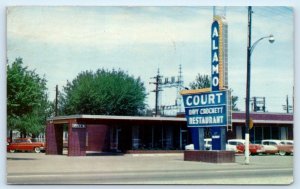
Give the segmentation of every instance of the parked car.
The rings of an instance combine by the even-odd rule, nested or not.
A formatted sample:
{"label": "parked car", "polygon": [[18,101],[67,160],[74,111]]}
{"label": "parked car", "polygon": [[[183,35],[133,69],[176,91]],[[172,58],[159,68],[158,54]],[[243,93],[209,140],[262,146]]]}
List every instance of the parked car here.
{"label": "parked car", "polygon": [[282,140],[267,139],[269,140],[262,140],[262,145],[263,145],[265,149],[265,153],[272,154],[280,153],[278,154],[282,156],[286,155],[294,153],[293,152],[293,142],[289,141],[290,140],[286,140],[280,141]]}
{"label": "parked car", "polygon": [[226,144],[226,150],[230,151],[234,151],[237,152],[237,150],[236,146],[240,144],[244,144],[245,142],[245,140],[243,139],[229,139]]}
{"label": "parked car", "polygon": [[294,144],[293,140],[281,140],[280,144],[290,145],[294,145]]}
{"label": "parked car", "polygon": [[[212,143],[211,145],[212,139],[210,138],[205,138],[204,141],[204,146],[205,150],[212,150]],[[185,146],[185,150],[194,150],[194,144],[190,144]]]}
{"label": "parked car", "polygon": [[212,150],[212,139],[210,138],[206,138],[204,139],[205,145],[204,143],[205,150]]}
{"label": "parked car", "polygon": [[[254,154],[261,154],[265,152],[265,150],[263,146],[259,144],[255,144],[249,143],[249,155]],[[245,146],[244,144],[240,144],[236,146],[237,150],[237,152],[244,153],[245,151]]]}
{"label": "parked car", "polygon": [[194,150],[194,144],[190,144],[185,146],[185,150]]}
{"label": "parked car", "polygon": [[7,144],[7,151],[14,153],[16,151],[33,151],[37,153],[41,153],[40,152],[45,150],[45,143],[43,142],[32,142],[34,141],[30,138],[18,138],[16,139],[15,139],[10,143]]}
{"label": "parked car", "polygon": [[[212,149],[211,142],[211,138],[205,138],[204,141],[204,149],[207,150],[211,150]],[[194,144],[189,144],[185,146],[185,150],[194,150],[195,149]]]}

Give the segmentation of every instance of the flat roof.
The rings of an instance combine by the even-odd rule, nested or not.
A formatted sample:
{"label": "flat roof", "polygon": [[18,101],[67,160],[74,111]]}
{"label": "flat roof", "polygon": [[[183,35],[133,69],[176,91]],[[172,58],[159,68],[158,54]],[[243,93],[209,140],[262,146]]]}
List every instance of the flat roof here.
{"label": "flat roof", "polygon": [[[186,122],[186,118],[182,116],[184,116],[184,114],[179,117],[167,117],[133,116],[125,116],[103,115],[90,115],[80,114],[80,115],[58,116],[51,118],[47,119],[47,121],[53,122],[58,124],[61,123],[68,123],[68,120],[76,119],[87,120],[92,120],[97,121],[95,120],[112,121],[138,121],[161,122]],[[281,113],[260,112],[260,113],[256,112],[252,112],[251,111],[250,116],[253,120],[254,123],[269,124],[293,124],[293,114]],[[233,123],[244,123],[245,121],[245,112],[233,112],[232,115],[232,119]]]}
{"label": "flat roof", "polygon": [[105,115],[86,115],[82,114],[84,115],[75,115],[63,116],[59,116],[47,119],[47,121],[52,121],[56,123],[67,123],[68,120],[73,119],[81,119],[100,120],[118,120],[137,121],[150,121],[169,122],[186,122],[186,118],[178,117],[156,117],[138,116],[123,116]]}

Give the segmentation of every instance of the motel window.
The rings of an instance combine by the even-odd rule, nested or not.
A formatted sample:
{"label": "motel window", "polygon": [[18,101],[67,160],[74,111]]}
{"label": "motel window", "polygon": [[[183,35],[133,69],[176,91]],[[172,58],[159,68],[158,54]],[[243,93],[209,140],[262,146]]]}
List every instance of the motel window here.
{"label": "motel window", "polygon": [[280,139],[279,132],[279,128],[277,127],[272,127],[271,131],[272,133],[272,139]]}
{"label": "motel window", "polygon": [[271,139],[271,132],[270,127],[264,127],[263,129],[264,139]]}

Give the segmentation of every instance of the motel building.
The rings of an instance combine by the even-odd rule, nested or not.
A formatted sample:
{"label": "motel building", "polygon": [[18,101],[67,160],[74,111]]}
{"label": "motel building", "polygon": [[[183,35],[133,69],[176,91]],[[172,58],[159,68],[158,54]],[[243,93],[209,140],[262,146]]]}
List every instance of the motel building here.
{"label": "motel building", "polygon": [[[191,137],[185,116],[183,115],[176,117],[152,117],[130,116],[83,115],[75,115],[54,117],[47,120],[46,135],[46,154],[63,154],[63,148],[67,149],[67,156],[85,156],[90,153],[111,152],[129,153],[164,152],[182,152],[187,144],[191,144]],[[250,132],[250,142],[259,141],[265,139],[293,139],[293,114],[281,113],[261,113],[253,112],[250,115],[253,120],[254,125]],[[245,128],[245,112],[233,112],[232,117],[233,124],[231,128],[227,130],[227,139],[240,139],[244,138]]]}

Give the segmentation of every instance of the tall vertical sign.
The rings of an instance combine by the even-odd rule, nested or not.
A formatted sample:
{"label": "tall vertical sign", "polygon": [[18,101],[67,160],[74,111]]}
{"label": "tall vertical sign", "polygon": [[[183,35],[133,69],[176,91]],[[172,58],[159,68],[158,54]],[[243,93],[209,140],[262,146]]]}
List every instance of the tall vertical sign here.
{"label": "tall vertical sign", "polygon": [[204,127],[208,127],[211,129],[212,139],[212,150],[226,150],[226,126],[231,125],[231,107],[230,94],[228,90],[228,84],[227,47],[227,24],[224,18],[219,16],[214,15],[214,19],[211,28],[211,87],[203,89],[189,90],[181,91],[184,100],[185,112],[187,120],[187,125],[191,131],[193,143],[196,150],[204,150]]}
{"label": "tall vertical sign", "polygon": [[[225,88],[224,85],[224,70],[223,61],[224,57],[223,44],[224,44],[223,37],[223,25],[222,18],[218,16],[214,16],[214,20],[212,24],[211,33],[211,61],[212,59],[211,66],[211,88],[212,92],[216,92],[221,90]],[[225,150],[226,148],[226,127],[213,127],[211,128],[212,140],[212,149],[215,150]]]}
{"label": "tall vertical sign", "polygon": [[212,29],[211,34],[212,32],[211,39],[211,48],[212,52],[211,56],[212,61],[211,68],[211,87],[212,91],[218,91],[220,86],[219,83],[219,73],[220,75],[219,68],[219,59],[220,55],[219,50],[220,50],[219,39],[219,28],[220,30],[219,24],[217,20],[215,20],[212,25]]}

